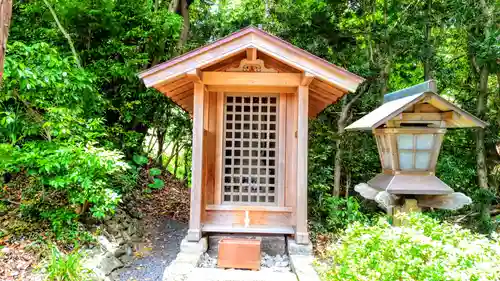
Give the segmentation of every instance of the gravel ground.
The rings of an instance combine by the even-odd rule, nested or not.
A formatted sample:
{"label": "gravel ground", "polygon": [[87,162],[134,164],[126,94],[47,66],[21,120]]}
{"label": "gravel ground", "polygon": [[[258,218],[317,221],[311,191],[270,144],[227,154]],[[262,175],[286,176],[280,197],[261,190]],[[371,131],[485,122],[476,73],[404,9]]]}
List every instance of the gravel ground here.
{"label": "gravel ground", "polygon": [[172,260],[174,260],[180,249],[180,243],[185,236],[187,231],[187,225],[167,218],[163,218],[155,221],[148,220],[144,220],[146,227],[146,235],[149,241],[143,245],[138,245],[136,255],[137,256],[131,264],[112,273],[113,280],[120,281],[161,281],[165,269]]}

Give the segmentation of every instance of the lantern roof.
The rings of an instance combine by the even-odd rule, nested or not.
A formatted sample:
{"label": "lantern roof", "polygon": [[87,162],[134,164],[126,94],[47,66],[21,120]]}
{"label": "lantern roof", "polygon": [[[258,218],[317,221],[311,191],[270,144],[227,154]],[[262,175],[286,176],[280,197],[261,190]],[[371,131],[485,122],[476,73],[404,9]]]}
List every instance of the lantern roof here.
{"label": "lantern roof", "polygon": [[484,128],[488,124],[452,103],[437,94],[436,84],[434,80],[430,80],[423,83],[388,94],[384,95],[384,104],[374,110],[348,126],[345,130],[370,130],[378,128],[387,122],[393,120],[397,121],[406,120],[424,120],[443,121],[440,127],[451,128],[479,127]]}
{"label": "lantern roof", "polygon": [[404,174],[396,174],[394,175],[381,173],[375,176],[375,177],[368,181],[368,185],[378,190],[387,192],[391,194],[435,195],[449,194],[453,193],[453,189],[434,175]]}
{"label": "lantern roof", "polygon": [[[153,87],[169,97],[186,111],[192,113],[193,107],[193,81],[203,81],[210,91],[219,92],[215,88],[220,85],[211,85],[206,82],[204,77],[214,72],[232,72],[245,60],[261,64],[262,72],[276,72],[268,75],[269,80],[281,73],[289,73],[293,77],[302,75],[309,83],[309,115],[314,116],[330,104],[335,102],[349,92],[354,92],[365,79],[314,55],[260,29],[250,26],[221,39],[152,67],[138,74],[147,87]],[[299,86],[292,83],[288,86]]]}

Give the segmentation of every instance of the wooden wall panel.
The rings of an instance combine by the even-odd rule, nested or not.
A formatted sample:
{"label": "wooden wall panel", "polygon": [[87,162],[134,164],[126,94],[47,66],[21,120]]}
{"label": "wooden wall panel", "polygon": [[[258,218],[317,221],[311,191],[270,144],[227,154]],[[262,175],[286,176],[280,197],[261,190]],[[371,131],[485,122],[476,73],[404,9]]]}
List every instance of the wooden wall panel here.
{"label": "wooden wall panel", "polygon": [[205,156],[204,175],[205,173],[204,184],[204,204],[203,206],[207,205],[214,204],[215,183],[216,167],[216,137],[217,115],[216,117],[217,109],[217,92],[210,92],[207,96],[206,103],[207,112],[205,115],[205,141],[204,146],[205,150],[204,152]]}
{"label": "wooden wall panel", "polygon": [[[269,227],[292,226],[292,221],[291,214],[287,212],[279,212],[257,211],[248,211],[249,223],[248,227]],[[224,226],[245,227],[245,221],[246,215],[245,211],[207,211],[207,216],[203,223],[205,224],[210,224],[220,226]]]}
{"label": "wooden wall panel", "polygon": [[286,94],[287,101],[286,122],[286,151],[285,182],[286,191],[285,194],[285,206],[293,208],[292,219],[295,220],[296,195],[297,163],[297,140],[296,136],[297,128],[297,95],[293,93]]}
{"label": "wooden wall panel", "polygon": [[223,119],[225,94],[222,92],[217,92],[216,109],[215,118],[216,116],[216,121],[215,154],[215,175],[214,198],[214,204],[218,205],[221,204],[221,199],[222,177],[222,172],[223,138],[223,133],[224,121]]}

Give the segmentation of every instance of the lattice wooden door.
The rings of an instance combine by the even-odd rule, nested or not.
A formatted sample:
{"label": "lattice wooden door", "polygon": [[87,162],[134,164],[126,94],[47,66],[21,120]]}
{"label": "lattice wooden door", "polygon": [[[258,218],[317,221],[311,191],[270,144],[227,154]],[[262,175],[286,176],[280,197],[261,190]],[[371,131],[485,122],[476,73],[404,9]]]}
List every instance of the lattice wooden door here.
{"label": "lattice wooden door", "polygon": [[278,126],[279,95],[235,95],[227,94],[225,98],[224,123],[224,147],[222,197],[222,202],[226,204],[257,205],[277,205],[278,201],[277,194]]}

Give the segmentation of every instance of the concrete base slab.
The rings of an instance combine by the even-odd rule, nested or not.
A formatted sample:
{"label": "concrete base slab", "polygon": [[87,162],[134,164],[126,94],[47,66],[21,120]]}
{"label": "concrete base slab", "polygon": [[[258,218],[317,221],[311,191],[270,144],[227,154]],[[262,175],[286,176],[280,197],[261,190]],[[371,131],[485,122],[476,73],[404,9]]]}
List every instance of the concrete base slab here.
{"label": "concrete base slab", "polygon": [[235,270],[231,270],[204,268],[197,268],[192,271],[186,281],[236,281],[234,280],[243,281],[297,281],[296,275],[290,272],[274,272],[271,270],[267,270],[263,269],[259,271]]}
{"label": "concrete base slab", "polygon": [[185,281],[193,270],[195,269],[199,261],[202,254],[206,252],[208,245],[207,238],[205,237],[201,238],[198,242],[189,242],[187,237],[182,240],[179,253],[174,261],[165,269],[162,281]]}
{"label": "concrete base slab", "polygon": [[286,252],[286,240],[284,235],[256,235],[234,234],[217,234],[213,235],[209,235],[208,242],[209,247],[208,252],[209,254],[213,255],[218,253],[218,246],[221,239],[226,238],[238,238],[253,239],[257,239],[261,240],[261,251],[269,255],[275,256],[278,255],[284,255]]}
{"label": "concrete base slab", "polygon": [[297,275],[297,279],[300,281],[320,281],[319,277],[316,271],[313,266],[314,257],[305,255],[290,255],[290,261],[293,272]]}

